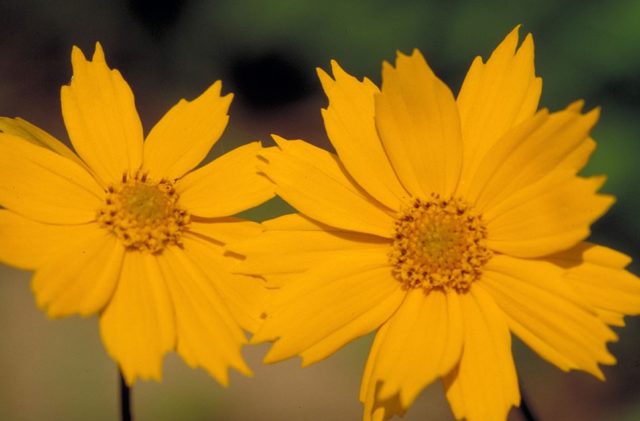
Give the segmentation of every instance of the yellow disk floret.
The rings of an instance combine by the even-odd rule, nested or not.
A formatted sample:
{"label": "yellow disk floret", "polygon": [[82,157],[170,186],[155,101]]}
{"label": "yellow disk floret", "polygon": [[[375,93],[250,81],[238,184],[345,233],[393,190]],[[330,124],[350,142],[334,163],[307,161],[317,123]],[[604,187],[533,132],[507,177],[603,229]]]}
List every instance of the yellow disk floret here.
{"label": "yellow disk floret", "polygon": [[480,277],[482,267],[493,255],[486,245],[486,228],[480,215],[475,214],[468,204],[457,198],[443,199],[434,194],[427,200],[416,198],[411,205],[400,213],[395,225],[395,235],[389,257],[393,276],[407,288],[422,288],[426,291],[436,288],[461,292],[468,290],[469,286]]}
{"label": "yellow disk floret", "polygon": [[161,252],[166,247],[170,245],[181,246],[181,237],[190,220],[190,214],[179,206],[178,202],[179,198],[171,181],[164,179],[157,182],[148,179],[145,174],[137,174],[133,176],[124,175],[121,183],[110,185],[106,191],[105,206],[98,211],[97,219],[101,226],[109,230],[121,240],[127,249],[144,251],[156,254]]}

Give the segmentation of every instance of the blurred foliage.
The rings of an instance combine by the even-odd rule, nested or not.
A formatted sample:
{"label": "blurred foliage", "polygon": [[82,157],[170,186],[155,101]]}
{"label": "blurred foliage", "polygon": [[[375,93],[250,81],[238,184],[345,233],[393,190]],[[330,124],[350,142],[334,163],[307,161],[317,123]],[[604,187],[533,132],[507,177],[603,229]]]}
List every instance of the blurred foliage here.
{"label": "blurred foliage", "polygon": [[[380,82],[381,60],[393,60],[396,52],[420,48],[438,75],[457,91],[474,55],[488,56],[495,46],[515,25],[522,24],[521,34],[532,32],[536,43],[537,73],[544,78],[542,105],[556,111],[578,98],[585,99],[588,108],[602,106],[602,117],[593,135],[600,145],[584,173],[607,173],[610,179],[603,190],[618,196],[618,203],[594,229],[594,240],[637,255],[640,235],[640,178],[636,162],[640,152],[640,2],[635,0],[599,1],[466,1],[382,0],[320,1],[90,0],[69,2],[38,0],[0,0],[0,115],[19,115],[64,138],[59,109],[59,86],[70,78],[69,54],[71,45],[79,45],[89,54],[96,40],[103,42],[110,64],[120,69],[132,86],[146,130],[180,97],[192,98],[216,79],[223,79],[225,91],[236,93],[229,127],[212,157],[257,137],[266,140],[269,132],[304,138],[327,147],[318,108],[326,104],[315,75],[314,67],[328,68],[330,59],[336,59],[348,72]],[[73,319],[49,323],[33,304],[24,273],[3,268],[0,279],[0,326],[4,335],[0,351],[0,419],[36,420],[41,419],[115,419],[115,370],[100,345],[95,320]],[[272,367],[259,366],[260,351],[249,350],[251,365],[257,369],[256,379],[234,379],[231,389],[225,391],[199,371],[190,370],[170,356],[164,384],[143,384],[135,391],[138,419],[356,419],[360,412],[357,387],[369,339],[363,339],[320,365],[300,371],[296,361]],[[518,346],[519,368],[533,404],[542,419],[638,419],[637,397],[640,390],[639,324],[634,320],[621,334],[621,341],[611,347],[621,363],[606,370],[608,382],[603,385],[581,374],[562,374]],[[408,413],[407,419],[423,419],[428,412],[434,420],[451,417],[436,385]],[[259,220],[289,211],[278,199],[245,214]]]}

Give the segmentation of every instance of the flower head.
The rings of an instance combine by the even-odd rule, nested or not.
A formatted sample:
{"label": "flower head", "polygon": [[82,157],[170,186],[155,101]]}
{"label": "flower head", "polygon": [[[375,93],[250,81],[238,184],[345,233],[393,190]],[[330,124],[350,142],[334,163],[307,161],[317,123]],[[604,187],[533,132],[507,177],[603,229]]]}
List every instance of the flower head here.
{"label": "flower head", "polygon": [[175,349],[190,366],[201,366],[224,385],[228,382],[228,366],[250,375],[239,349],[247,341],[242,329],[255,330],[265,289],[256,278],[230,274],[235,262],[223,254],[226,242],[259,233],[260,225],[230,216],[261,203],[273,195],[272,185],[254,173],[260,144],[255,142],[238,148],[194,171],[221,135],[228,121],[227,112],[232,95],[221,96],[221,82],[216,82],[194,101],[181,100],[154,127],[143,142],[143,132],[131,90],[118,71],[108,67],[99,43],[90,62],[77,47],[72,51],[73,79],[61,92],[64,121],[75,152],[39,128],[21,119],[0,118],[0,206],[0,261],[22,268],[36,271],[31,285],[38,304],[50,317],[99,314],[102,339],[109,354],[118,362],[129,385],[138,377],[160,379],[163,354]]}
{"label": "flower head", "polygon": [[640,282],[624,269],[630,259],[614,250],[585,242],[590,226],[614,202],[612,197],[596,193],[605,179],[577,175],[596,145],[588,134],[598,119],[598,110],[583,113],[580,101],[558,112],[537,111],[542,82],[534,73],[532,37],[528,35],[519,48],[517,28],[498,46],[486,63],[479,57],[474,60],[457,97],[435,76],[419,52],[398,56],[394,66],[383,63],[381,90],[368,80],[358,81],[332,62],[333,77],[320,70],[319,76],[330,104],[321,113],[336,155],[299,140],[275,139],[279,147],[262,150],[263,172],[276,184],[276,192],[300,212],[266,222],[264,235],[230,246],[247,257],[242,271],[261,275],[280,289],[254,341],[276,340],[266,358],[269,363],[300,354],[305,365],[323,359],[354,338],[377,331],[363,376],[360,398],[365,405],[364,418],[380,420],[406,411],[423,388],[442,377],[454,416],[471,420],[501,420],[521,400],[510,346],[512,332],[545,359],[564,370],[579,369],[603,379],[599,365],[616,363],[605,344],[617,338],[608,324],[621,324],[622,315],[640,313]]}

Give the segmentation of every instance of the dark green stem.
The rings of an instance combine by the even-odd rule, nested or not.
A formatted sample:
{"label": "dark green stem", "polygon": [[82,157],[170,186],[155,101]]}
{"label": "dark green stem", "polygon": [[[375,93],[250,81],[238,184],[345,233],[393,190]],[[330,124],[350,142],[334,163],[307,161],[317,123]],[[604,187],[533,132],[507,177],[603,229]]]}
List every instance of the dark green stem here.
{"label": "dark green stem", "polygon": [[120,407],[121,421],[132,421],[131,410],[131,394],[130,389],[126,382],[121,370],[119,370],[120,399]]}

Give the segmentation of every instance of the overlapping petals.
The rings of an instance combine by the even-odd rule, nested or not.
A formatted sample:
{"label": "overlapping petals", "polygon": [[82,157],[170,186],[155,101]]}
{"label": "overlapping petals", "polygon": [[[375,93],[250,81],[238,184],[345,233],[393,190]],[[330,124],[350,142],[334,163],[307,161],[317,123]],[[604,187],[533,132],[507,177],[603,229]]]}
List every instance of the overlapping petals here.
{"label": "overlapping petals", "polygon": [[[188,174],[176,183],[176,188],[181,197],[181,201],[194,215],[204,217],[220,217],[233,215],[241,211],[258,205],[271,198],[274,194],[274,186],[263,177],[258,177],[256,173],[259,161],[255,155],[262,150],[260,142],[253,142],[228,152],[212,162]],[[220,201],[221,197],[226,199]]]}
{"label": "overlapping petals", "polygon": [[632,262],[628,256],[612,249],[587,242],[583,242],[568,250],[549,257],[548,261],[564,269],[564,277],[574,290],[578,291],[594,308],[599,318],[609,325],[624,326],[623,315],[640,315],[640,281],[631,273],[624,269]]}
{"label": "overlapping petals", "polygon": [[264,149],[260,155],[269,164],[260,168],[276,185],[276,193],[282,197],[304,214],[328,225],[352,231],[373,234],[389,238],[393,228],[393,219],[388,210],[378,203],[372,200],[370,196],[355,184],[334,155],[300,140],[289,141],[275,136],[278,147]]}
{"label": "overlapping petals", "polygon": [[464,147],[463,160],[464,161],[460,191],[464,193],[465,186],[474,180],[477,167],[497,141],[507,132],[532,117],[537,110],[543,81],[535,75],[533,37],[529,34],[518,49],[518,28],[515,28],[496,48],[485,64],[480,56],[475,58],[468,71],[456,100],[459,110]]}
{"label": "overlapping petals", "polygon": [[[237,261],[225,257],[225,250],[222,245],[209,237],[189,236],[186,240],[188,248],[188,254],[193,263],[208,277],[215,290],[229,310],[233,317],[242,328],[251,332],[255,332],[261,323],[261,317],[264,304],[267,300],[269,292],[261,279],[251,276],[233,274]],[[244,231],[241,227],[224,228],[225,222],[217,223],[202,224],[206,227],[213,227],[213,229],[199,229],[196,234],[207,233],[217,235],[225,229],[232,232],[233,237],[238,238],[256,234]],[[238,222],[233,225],[244,224],[258,225],[247,221]],[[223,229],[215,229],[222,224]]]}
{"label": "overlapping petals", "polygon": [[375,399],[384,401],[398,395],[403,407],[409,407],[422,389],[436,379],[449,373],[458,362],[462,350],[464,329],[459,297],[455,294],[446,294],[440,291],[427,294],[420,290],[414,290],[408,293],[402,305],[386,324],[387,329],[382,336],[376,358],[369,363],[374,364],[374,375],[368,382],[381,383]]}
{"label": "overlapping petals", "polygon": [[7,210],[0,210],[0,261],[19,268],[29,270],[34,270],[55,259],[60,250],[60,243],[75,242],[75,240],[84,238],[88,235],[98,231],[98,227],[92,224],[63,225],[45,224],[26,218]]}
{"label": "overlapping petals", "polygon": [[[261,235],[247,236],[243,239],[232,241],[226,248],[230,251],[246,257],[242,264],[237,269],[247,274],[264,276],[271,288],[280,287],[288,279],[315,266],[338,259],[357,251],[378,250],[386,250],[389,242],[374,235],[342,231],[319,223],[306,218],[298,214],[291,214],[267,221],[262,224],[264,231]],[[282,255],[286,255],[287,259],[281,259]]]}
{"label": "overlapping petals", "polygon": [[390,209],[396,209],[398,205],[408,194],[399,181],[381,144],[374,119],[375,106],[374,97],[380,91],[368,78],[361,82],[344,71],[336,61],[331,62],[333,78],[322,70],[318,69],[318,75],[329,101],[328,108],[321,110],[326,130],[342,162],[351,176],[373,197]]}
{"label": "overlapping petals", "polygon": [[14,118],[0,117],[0,132],[18,137],[28,141],[38,146],[41,146],[51,150],[73,161],[82,166],[85,166],[84,162],[68,147],[62,142],[45,131],[21,118]]}
{"label": "overlapping petals", "polygon": [[480,284],[472,287],[470,293],[461,295],[461,307],[464,325],[463,350],[458,366],[444,378],[447,397],[456,418],[465,418],[469,420],[497,420],[506,419],[511,406],[520,404],[520,397],[516,373],[511,350],[511,336],[504,316],[489,294],[485,293]]}
{"label": "overlapping petals", "polygon": [[118,283],[125,249],[113,236],[92,224],[80,227],[72,227],[66,231],[70,237],[65,239],[66,245],[36,271],[32,281],[32,288],[39,306],[45,308],[49,317],[58,317],[79,314],[85,316],[94,314],[102,310],[110,300]]}
{"label": "overlapping petals", "polygon": [[246,342],[244,334],[215,289],[213,283],[188,257],[188,250],[194,246],[187,243],[184,251],[174,248],[167,249],[166,254],[159,262],[163,276],[174,304],[177,342],[177,351],[191,367],[202,366],[223,385],[228,385],[227,367],[232,367],[249,376],[251,372],[240,355],[240,346]]}
{"label": "overlapping petals", "polygon": [[267,311],[269,321],[254,336],[253,341],[271,340],[280,337],[267,356],[267,361],[277,361],[298,354],[303,356],[305,363],[310,363],[325,357],[353,338],[368,333],[389,317],[396,309],[404,297],[404,292],[400,287],[389,275],[386,266],[385,250],[379,248],[371,250],[355,250],[332,262],[332,266],[318,266],[306,273],[299,282],[291,283],[282,288]]}
{"label": "overlapping petals", "polygon": [[137,253],[126,253],[124,259],[118,283],[112,298],[100,317],[100,329],[102,339],[109,354],[117,361],[128,384],[133,384],[137,378],[161,380],[162,362],[164,354],[176,347],[176,330],[177,326],[174,314],[174,305],[160,267],[160,258],[149,254]]}
{"label": "overlapping petals", "polygon": [[487,266],[481,285],[492,297],[508,318],[511,330],[540,355],[565,371],[571,369],[581,369],[603,379],[598,363],[613,364],[615,360],[606,349],[605,342],[617,339],[616,335],[598,318],[589,303],[563,279],[564,270],[547,262],[524,260],[506,256],[497,256]]}
{"label": "overlapping petals", "polygon": [[87,171],[76,163],[48,149],[33,144],[11,135],[0,133],[0,204],[10,210],[36,221],[55,224],[78,224],[90,222],[95,219],[96,210],[102,203],[103,191]]}

